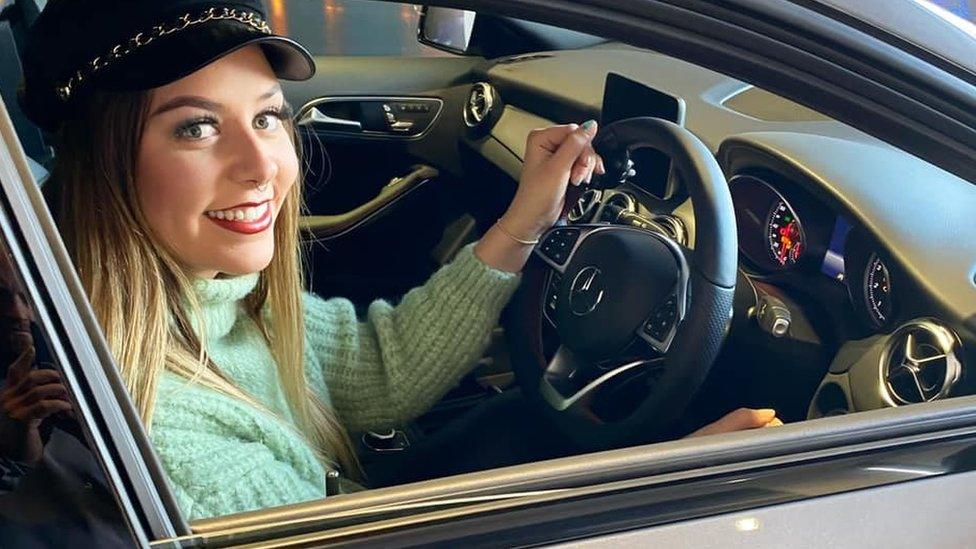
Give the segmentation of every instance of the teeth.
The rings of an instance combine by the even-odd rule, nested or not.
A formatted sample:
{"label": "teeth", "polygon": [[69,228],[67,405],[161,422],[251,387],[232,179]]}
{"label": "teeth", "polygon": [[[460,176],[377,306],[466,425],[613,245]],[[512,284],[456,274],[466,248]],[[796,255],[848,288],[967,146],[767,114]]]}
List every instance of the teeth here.
{"label": "teeth", "polygon": [[223,220],[240,221],[254,221],[262,217],[268,210],[269,204],[266,202],[258,206],[245,208],[221,210],[215,210],[204,212],[209,217]]}

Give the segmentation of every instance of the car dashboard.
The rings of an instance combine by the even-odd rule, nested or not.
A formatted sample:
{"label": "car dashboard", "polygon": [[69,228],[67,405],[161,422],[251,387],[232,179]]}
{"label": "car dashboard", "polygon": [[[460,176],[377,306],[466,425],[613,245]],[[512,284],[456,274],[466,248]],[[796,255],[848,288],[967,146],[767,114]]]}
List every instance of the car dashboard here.
{"label": "car dashboard", "polygon": [[[749,341],[749,352],[807,371],[799,376],[776,374],[780,381],[763,383],[768,394],[782,390],[802,401],[802,414],[809,418],[926,401],[974,392],[967,366],[976,368],[976,247],[970,213],[976,210],[976,186],[810,109],[720,74],[664,56],[617,44],[494,60],[474,73],[482,102],[470,101],[464,109],[490,102],[488,112],[478,112],[479,124],[468,125],[462,144],[517,181],[528,131],[537,127],[594,118],[604,123],[630,116],[659,116],[684,125],[714,152],[728,180],[736,213],[740,259],[735,317],[727,346],[742,350],[736,339]],[[695,220],[680,178],[655,151],[637,151],[633,156],[635,172],[617,188],[585,191],[568,215],[570,223],[624,223],[636,216],[679,242],[694,246]],[[783,306],[789,314],[787,328],[779,333],[761,316],[769,302]],[[804,364],[794,360],[796,349],[816,347],[821,358]],[[802,387],[785,388],[793,377],[805,380]],[[750,360],[724,356],[741,367]]]}

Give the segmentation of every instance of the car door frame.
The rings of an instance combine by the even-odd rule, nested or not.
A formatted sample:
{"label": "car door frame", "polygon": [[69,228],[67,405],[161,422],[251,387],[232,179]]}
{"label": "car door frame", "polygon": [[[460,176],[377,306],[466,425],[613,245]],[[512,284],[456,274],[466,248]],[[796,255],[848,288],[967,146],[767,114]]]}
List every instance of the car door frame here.
{"label": "car door frame", "polygon": [[[733,433],[704,440],[686,440],[551,461],[332,498],[323,501],[196,522],[191,531],[179,515],[156,461],[52,222],[27,167],[6,113],[0,117],[0,132],[6,145],[2,188],[10,214],[8,231],[19,232],[19,260],[33,265],[37,275],[31,286],[35,301],[44,304],[44,326],[59,337],[55,349],[62,362],[76,368],[68,378],[72,391],[80,395],[81,411],[139,543],[155,540],[158,546],[202,542],[221,545],[259,539],[285,541],[282,536],[322,535],[321,529],[335,524],[331,534],[349,542],[377,541],[380,531],[391,543],[410,543],[411,528],[448,525],[455,540],[468,528],[498,526],[508,512],[551,509],[552,503],[591,502],[596,490],[609,494],[622,489],[618,482],[644,482],[659,486],[778,468],[786,470],[797,461],[818,462],[976,435],[976,396],[805,422],[766,432]],[[962,165],[962,156],[976,157],[976,121],[971,114],[943,129],[937,129],[963,106],[976,104],[970,85],[957,78],[937,74],[877,38],[864,35],[838,37],[839,23],[804,7],[765,0],[728,0],[706,5],[690,1],[615,0],[570,2],[563,0],[466,0],[433,4],[476,9],[500,9],[509,15],[598,32],[730,74],[797,100],[896,145],[900,143],[927,160],[959,175],[976,179],[976,168]],[[895,67],[912,78],[891,87],[867,75],[844,74],[841,83],[831,81],[837,65],[850,68],[864,63],[849,52],[832,51],[845,44],[877,61],[880,68]],[[893,121],[866,119],[863,112],[871,105],[912,114]],[[777,18],[803,30],[794,40],[769,26]],[[871,84],[874,94],[858,98],[850,84]],[[733,10],[768,14],[754,25]],[[806,50],[811,36],[830,37],[812,51]],[[805,62],[802,75],[783,61]],[[593,521],[608,532],[623,525]],[[765,30],[776,37],[757,39],[755,33]],[[815,54],[830,48],[829,63]],[[806,87],[785,80],[793,73]],[[747,37],[757,42],[756,47],[743,47]],[[755,50],[772,45],[772,51],[764,55]],[[678,512],[668,520],[690,518]],[[817,85],[831,92],[818,96]],[[510,506],[509,510],[477,506]],[[354,525],[357,515],[368,522]],[[936,141],[946,150],[934,150]]]}
{"label": "car door frame", "polygon": [[79,422],[83,426],[92,454],[98,456],[109,487],[114,493],[135,540],[142,542],[188,534],[190,529],[180,515],[174,498],[166,485],[165,476],[125,388],[99,327],[32,173],[5,105],[0,101],[0,185],[3,193],[3,210],[0,214],[0,225],[34,306],[40,328],[49,338],[52,354],[60,366]]}

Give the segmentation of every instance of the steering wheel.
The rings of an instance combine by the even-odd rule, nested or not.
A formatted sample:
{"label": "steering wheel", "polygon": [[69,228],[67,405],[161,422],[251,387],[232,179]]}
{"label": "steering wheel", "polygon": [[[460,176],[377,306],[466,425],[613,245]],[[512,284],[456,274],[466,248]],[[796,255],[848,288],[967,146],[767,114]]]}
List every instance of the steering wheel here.
{"label": "steering wheel", "polygon": [[694,250],[679,244],[661,231],[622,225],[597,224],[556,226],[542,236],[523,272],[523,279],[505,319],[516,379],[527,399],[537,402],[560,430],[582,448],[599,449],[661,438],[683,412],[705,378],[721,346],[730,323],[737,265],[737,236],[733,207],[727,182],[714,156],[699,139],[681,126],[656,118],[643,117],[621,120],[603,128],[594,139],[594,147],[604,159],[627,158],[633,149],[647,147],[666,153],[687,187],[695,218]]}

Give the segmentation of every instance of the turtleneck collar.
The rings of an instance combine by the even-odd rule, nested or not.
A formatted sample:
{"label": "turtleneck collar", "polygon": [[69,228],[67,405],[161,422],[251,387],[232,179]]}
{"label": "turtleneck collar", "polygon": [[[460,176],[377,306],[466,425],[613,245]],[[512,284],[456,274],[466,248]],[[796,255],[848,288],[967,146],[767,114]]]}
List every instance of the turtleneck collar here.
{"label": "turtleneck collar", "polygon": [[197,279],[192,282],[201,305],[208,341],[213,341],[227,335],[234,326],[241,311],[240,301],[256,288],[259,278],[258,272],[245,275],[227,278]]}

